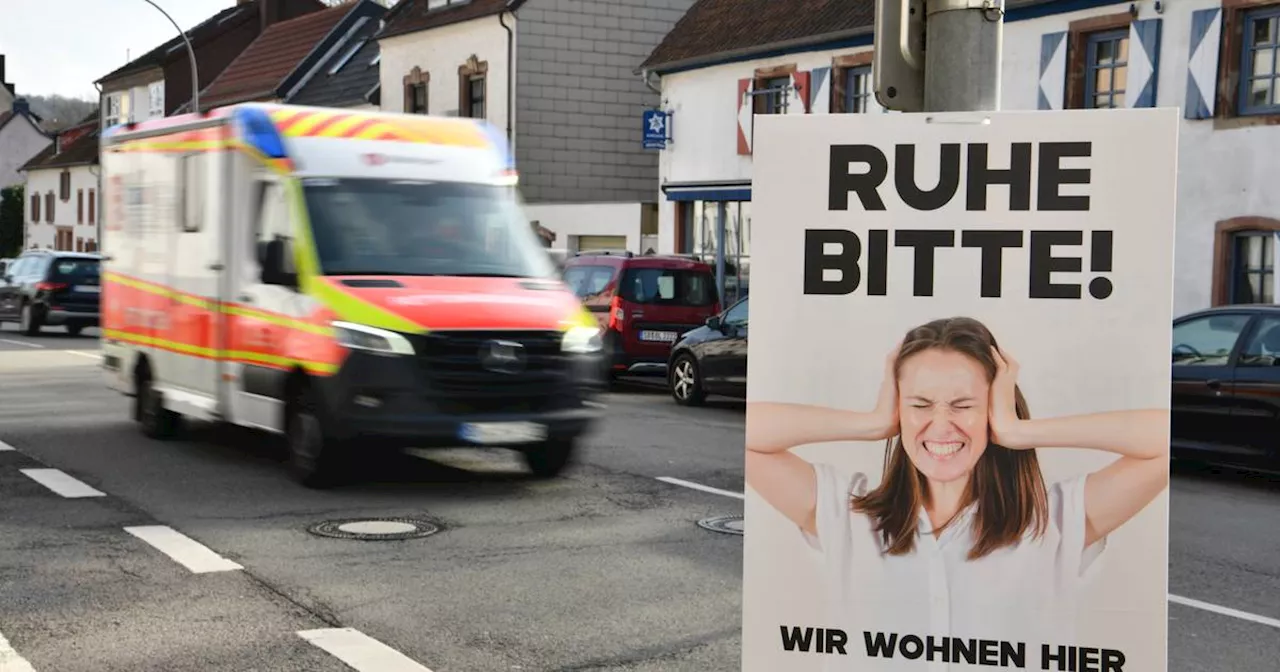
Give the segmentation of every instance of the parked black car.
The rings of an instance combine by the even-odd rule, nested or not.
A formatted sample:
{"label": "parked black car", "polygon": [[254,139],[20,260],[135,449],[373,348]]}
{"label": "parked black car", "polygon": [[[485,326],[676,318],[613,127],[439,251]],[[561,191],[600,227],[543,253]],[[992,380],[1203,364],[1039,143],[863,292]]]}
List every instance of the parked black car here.
{"label": "parked black car", "polygon": [[1248,468],[1273,469],[1280,466],[1280,305],[1235,305],[1203,310],[1180,317],[1174,321],[1172,344],[1172,451],[1174,456],[1196,459]]}
{"label": "parked black car", "polygon": [[87,253],[45,250],[29,250],[22,253],[9,264],[0,280],[0,322],[18,322],[23,332],[29,335],[37,335],[44,326],[64,326],[69,333],[77,336],[84,328],[99,325],[101,292],[100,255]]}
{"label": "parked black car", "polygon": [[668,361],[668,387],[676,402],[683,405],[700,405],[710,393],[744,399],[747,391],[748,309],[748,297],[742,299],[723,312],[707,319],[705,325],[685,333],[672,348]]}

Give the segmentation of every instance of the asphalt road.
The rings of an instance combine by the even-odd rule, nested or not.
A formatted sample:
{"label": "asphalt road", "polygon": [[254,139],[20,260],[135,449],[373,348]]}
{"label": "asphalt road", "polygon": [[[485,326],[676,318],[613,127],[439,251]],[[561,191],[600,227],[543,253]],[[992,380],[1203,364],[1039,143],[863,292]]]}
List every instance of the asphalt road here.
{"label": "asphalt road", "polygon": [[[561,480],[534,482],[508,454],[467,451],[389,458],[372,465],[355,485],[322,493],[293,484],[272,442],[251,433],[197,427],[183,442],[161,443],[144,439],[127,417],[128,402],[104,387],[97,368],[95,336],[73,338],[55,331],[35,339],[16,335],[10,327],[0,332],[0,440],[15,449],[0,452],[0,672],[366,670],[455,672],[513,670],[727,671],[739,669],[741,537],[703,530],[695,522],[711,516],[740,515],[742,408],[731,401],[696,410],[676,407],[663,393],[631,386],[610,397],[611,416],[591,438],[581,463]],[[1266,477],[1179,466],[1175,473],[1172,502],[1170,671],[1274,670],[1280,649],[1280,486]],[[435,536],[407,541],[366,541],[315,537],[307,527],[329,519],[420,518],[441,527]],[[65,498],[50,488],[69,487],[31,469],[56,469],[91,496]],[[5,662],[9,646],[32,667]]]}

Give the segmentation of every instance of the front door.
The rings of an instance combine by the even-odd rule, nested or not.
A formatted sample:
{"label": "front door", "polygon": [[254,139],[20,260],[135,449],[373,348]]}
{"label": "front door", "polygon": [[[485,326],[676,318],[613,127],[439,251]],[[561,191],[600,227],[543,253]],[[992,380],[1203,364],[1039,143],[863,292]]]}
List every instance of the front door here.
{"label": "front door", "polygon": [[1245,312],[1197,317],[1177,324],[1173,330],[1172,347],[1172,399],[1171,438],[1179,448],[1198,450],[1220,450],[1234,443],[1232,420],[1233,376],[1231,358],[1240,337],[1249,323],[1251,316]]}

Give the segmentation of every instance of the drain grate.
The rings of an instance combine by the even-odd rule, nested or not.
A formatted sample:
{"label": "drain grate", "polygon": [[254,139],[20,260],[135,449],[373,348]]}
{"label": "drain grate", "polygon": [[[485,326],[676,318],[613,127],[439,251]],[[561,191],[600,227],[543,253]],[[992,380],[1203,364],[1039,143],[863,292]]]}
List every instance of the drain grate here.
{"label": "drain grate", "polygon": [[440,528],[436,525],[424,520],[407,518],[359,518],[324,521],[310,526],[307,531],[318,536],[341,539],[371,541],[393,541],[427,537],[438,532]]}
{"label": "drain grate", "polygon": [[711,531],[742,536],[744,533],[744,518],[741,516],[720,516],[698,520],[698,526]]}

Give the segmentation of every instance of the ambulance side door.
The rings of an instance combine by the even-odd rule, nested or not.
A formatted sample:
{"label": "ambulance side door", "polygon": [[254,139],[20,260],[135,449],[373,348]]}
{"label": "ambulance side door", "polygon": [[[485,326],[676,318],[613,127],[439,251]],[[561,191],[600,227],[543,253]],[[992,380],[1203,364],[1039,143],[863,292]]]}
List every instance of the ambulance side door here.
{"label": "ambulance side door", "polygon": [[295,288],[263,282],[263,271],[267,242],[278,238],[289,239],[292,235],[290,208],[284,183],[274,175],[261,172],[251,186],[252,213],[247,234],[235,247],[238,256],[229,327],[229,354],[236,382],[232,391],[232,410],[237,423],[282,432],[283,389],[289,371],[283,356],[284,345],[288,335],[288,314],[300,298]]}

